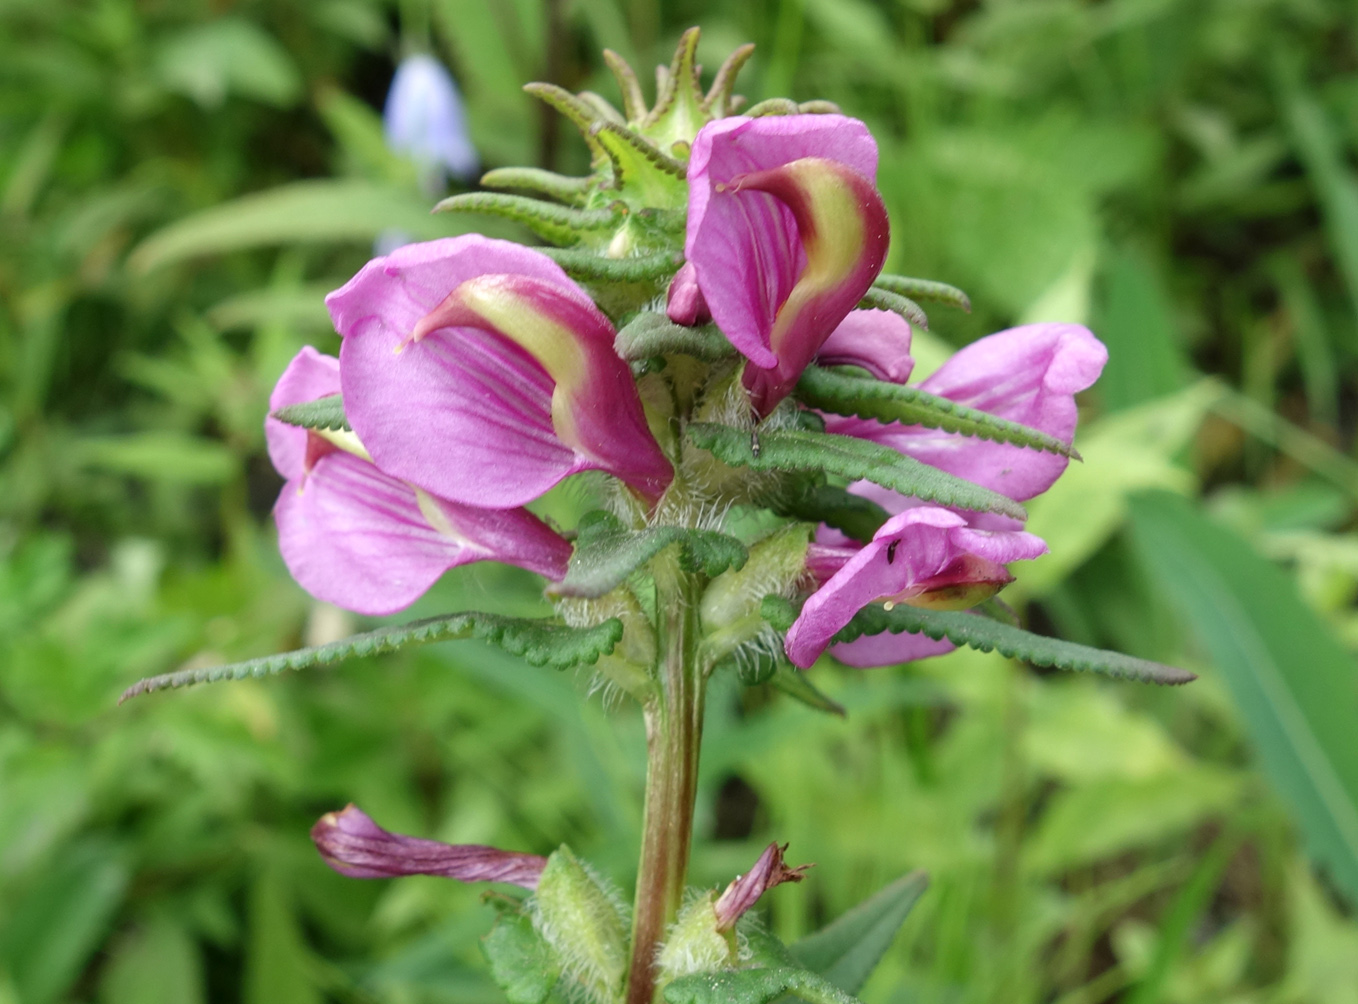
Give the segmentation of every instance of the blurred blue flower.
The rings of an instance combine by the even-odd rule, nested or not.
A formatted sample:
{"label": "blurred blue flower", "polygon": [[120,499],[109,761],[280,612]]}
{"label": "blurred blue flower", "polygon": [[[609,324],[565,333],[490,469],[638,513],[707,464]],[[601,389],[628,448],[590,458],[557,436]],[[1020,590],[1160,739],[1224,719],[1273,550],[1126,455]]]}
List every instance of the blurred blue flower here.
{"label": "blurred blue flower", "polygon": [[478,170],[478,156],[469,134],[464,105],[453,78],[438,60],[428,54],[416,54],[403,60],[395,73],[384,110],[384,127],[387,144],[395,151],[412,158],[421,170],[421,179],[426,188],[441,189],[450,175],[466,181]]}

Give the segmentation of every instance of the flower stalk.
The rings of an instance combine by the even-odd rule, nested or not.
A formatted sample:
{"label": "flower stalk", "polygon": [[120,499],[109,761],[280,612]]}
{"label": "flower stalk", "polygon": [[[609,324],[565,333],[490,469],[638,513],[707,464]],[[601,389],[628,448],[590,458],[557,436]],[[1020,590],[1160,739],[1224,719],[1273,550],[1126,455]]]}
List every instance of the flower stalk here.
{"label": "flower stalk", "polygon": [[681,571],[676,558],[668,555],[658,563],[656,589],[659,629],[659,693],[644,707],[648,752],[642,842],[634,908],[632,951],[625,998],[627,1004],[651,1004],[656,989],[655,966],[657,952],[682,903],[691,844],[703,716],[705,680],[700,660],[699,585],[696,576]]}

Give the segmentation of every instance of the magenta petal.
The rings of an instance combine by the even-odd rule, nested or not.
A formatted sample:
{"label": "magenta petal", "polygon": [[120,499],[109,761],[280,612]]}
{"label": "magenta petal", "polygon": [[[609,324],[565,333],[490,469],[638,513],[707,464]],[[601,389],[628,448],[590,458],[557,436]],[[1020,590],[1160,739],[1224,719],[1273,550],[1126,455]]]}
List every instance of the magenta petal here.
{"label": "magenta petal", "polygon": [[851,311],[820,348],[817,363],[824,366],[851,365],[862,367],[881,380],[903,384],[908,380],[914,364],[910,353],[912,333],[909,323],[895,312],[874,309]]}
{"label": "magenta petal", "polygon": [[667,315],[672,322],[685,326],[693,326],[710,322],[712,318],[696,279],[696,271],[692,263],[686,262],[675,275],[667,291]]}
{"label": "magenta petal", "polygon": [[452,878],[465,882],[504,882],[535,890],[547,860],[537,855],[507,851],[480,845],[451,845],[437,841],[394,834],[383,829],[357,807],[351,804],[340,812],[326,814],[312,828],[311,837],[326,864],[339,873],[352,878],[382,878],[412,875],[431,875]]}
{"label": "magenta petal", "polygon": [[899,634],[883,633],[878,635],[864,636],[852,642],[834,645],[830,649],[831,655],[840,662],[856,668],[871,668],[894,665],[945,654],[954,650],[956,645],[946,639],[936,641],[922,634],[903,633]]}
{"label": "magenta petal", "polygon": [[729,931],[734,929],[739,918],[757,903],[763,893],[782,883],[803,881],[804,873],[813,865],[787,866],[782,856],[788,846],[771,843],[749,871],[731,882],[714,903],[718,931]]}
{"label": "magenta petal", "polygon": [[[1040,430],[1067,443],[1072,442],[1078,416],[1074,395],[1095,383],[1107,359],[1107,350],[1089,330],[1079,325],[1047,323],[1010,329],[981,339],[960,350],[920,386],[923,390]],[[870,438],[953,474],[1021,501],[1047,490],[1066,468],[1069,460],[1059,455],[916,427],[883,426],[863,430]]]}
{"label": "magenta petal", "polygon": [[[295,356],[279,379],[270,397],[269,404],[270,413],[291,405],[308,402],[340,392],[339,360],[306,346]],[[280,474],[287,479],[300,478],[305,471],[308,436],[308,430],[286,424],[270,417],[265,420],[266,439],[271,460]]]}
{"label": "magenta petal", "polygon": [[294,579],[315,597],[365,615],[382,616],[403,609],[422,595],[448,568],[480,560],[496,560],[518,565],[557,580],[564,576],[571,546],[526,510],[484,510],[425,496],[423,508],[415,488],[383,473],[374,464],[341,450],[323,456],[305,477],[285,484],[275,508],[281,553]]}
{"label": "magenta petal", "polygon": [[807,261],[792,211],[771,194],[758,191],[731,192],[729,185],[740,176],[772,170],[804,158],[821,158],[846,166],[871,182],[876,178],[877,147],[863,122],[836,115],[796,115],[753,119],[738,116],[716,120],[700,130],[693,144],[688,173],[690,200],[685,254],[694,266],[703,295],[716,322],[734,346],[757,367],[772,368],[779,362],[768,340],[777,312],[787,300]]}
{"label": "magenta petal", "polygon": [[[919,598],[922,591],[940,587],[956,588],[969,582],[1002,583],[1006,574],[1001,566],[1008,562],[1036,557],[1048,549],[1041,539],[1025,532],[977,530],[969,527],[963,515],[936,506],[920,504],[890,518],[873,538],[809,597],[785,638],[785,648],[792,663],[803,668],[810,667],[836,634],[861,608],[881,599]],[[964,578],[959,574],[979,570],[980,577]]]}

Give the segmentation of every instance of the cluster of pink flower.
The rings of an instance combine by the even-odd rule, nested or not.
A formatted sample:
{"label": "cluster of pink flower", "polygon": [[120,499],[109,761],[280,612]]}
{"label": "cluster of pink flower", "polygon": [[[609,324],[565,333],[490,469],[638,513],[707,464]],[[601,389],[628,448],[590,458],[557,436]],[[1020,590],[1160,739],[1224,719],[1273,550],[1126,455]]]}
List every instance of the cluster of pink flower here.
{"label": "cluster of pink flower", "polygon": [[[270,399],[274,410],[341,392],[351,431],[305,429],[268,420],[270,455],[288,481],[276,509],[282,552],[295,578],[314,596],[364,614],[385,615],[413,603],[447,568],[478,560],[506,561],[560,581],[572,552],[572,544],[524,507],[570,474],[597,469],[624,482],[643,506],[659,508],[681,458],[654,435],[630,366],[616,353],[614,324],[550,257],[529,248],[477,235],[406,246],[371,262],[326,301],[344,343],[338,360],[305,349],[289,366]],[[791,393],[808,364],[855,365],[886,381],[904,385],[912,373],[910,324],[895,312],[858,308],[887,258],[888,219],[875,183],[878,148],[863,122],[833,114],[717,118],[698,131],[689,155],[685,263],[669,287],[668,316],[681,326],[714,323],[746,361],[742,378],[754,420],[767,416]],[[1004,565],[1042,554],[1046,545],[1009,517],[947,509],[862,482],[849,488],[881,505],[891,517],[866,545],[822,526],[806,557],[807,580],[816,584],[785,640],[791,662],[808,667],[859,609],[874,602],[954,608],[975,605],[1012,579]],[[1073,324],[1035,324],[994,334],[958,352],[919,388],[1071,443],[1077,418],[1074,395],[1098,379],[1107,351],[1087,329]],[[1068,461],[1060,454],[911,426],[827,414],[827,431],[871,440],[1017,501],[1050,488]],[[892,664],[952,648],[922,636],[884,634],[835,647],[836,657],[857,666]]]}

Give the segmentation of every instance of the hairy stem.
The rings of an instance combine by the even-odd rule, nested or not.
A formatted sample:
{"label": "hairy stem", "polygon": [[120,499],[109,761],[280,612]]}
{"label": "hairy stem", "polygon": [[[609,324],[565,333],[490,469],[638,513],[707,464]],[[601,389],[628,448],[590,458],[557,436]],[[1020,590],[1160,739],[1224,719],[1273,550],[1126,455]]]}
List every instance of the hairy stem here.
{"label": "hairy stem", "polygon": [[654,962],[657,950],[682,901],[690,851],[703,713],[704,683],[698,656],[699,631],[697,590],[693,577],[680,571],[675,564],[657,573],[657,593],[660,615],[662,662],[660,668],[661,693],[646,706],[648,759],[642,845],[634,911],[632,954],[626,994],[626,1004],[651,1004],[655,993]]}

